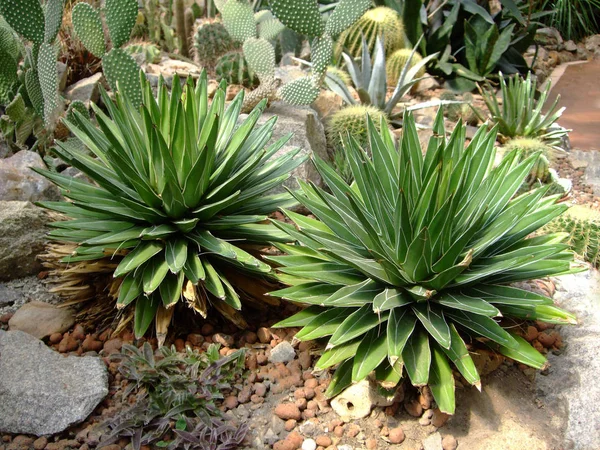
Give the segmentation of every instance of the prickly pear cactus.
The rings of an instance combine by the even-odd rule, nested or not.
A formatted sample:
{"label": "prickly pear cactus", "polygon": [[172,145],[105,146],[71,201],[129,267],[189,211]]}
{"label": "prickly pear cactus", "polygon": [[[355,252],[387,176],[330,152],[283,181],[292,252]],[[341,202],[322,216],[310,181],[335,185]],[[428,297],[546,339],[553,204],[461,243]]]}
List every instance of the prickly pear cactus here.
{"label": "prickly pear cactus", "polygon": [[69,106],[66,113],[66,120],[73,122],[75,118],[75,112],[82,114],[85,118],[90,118],[90,114],[88,110],[83,102],[79,100],[74,100]]}
{"label": "prickly pear cactus", "polygon": [[40,88],[42,93],[43,101],[43,115],[45,123],[50,124],[54,124],[59,114],[58,79],[56,62],[57,60],[57,51],[54,46],[45,43],[40,46],[38,60],[38,72]]}
{"label": "prickly pear cactus", "polygon": [[243,46],[243,50],[244,56],[251,70],[258,76],[261,81],[270,79],[274,77],[275,59],[275,52],[273,47],[267,40],[260,38],[251,38],[246,40]]}
{"label": "prickly pear cactus", "polygon": [[252,6],[246,2],[238,0],[228,0],[221,10],[223,22],[227,30],[233,39],[240,42],[244,42],[246,40],[257,36],[257,27]]}
{"label": "prickly pear cactus", "polygon": [[226,80],[228,85],[235,84],[250,88],[256,86],[258,79],[251,73],[242,53],[229,53],[219,58],[215,68],[216,77],[218,81]]}
{"label": "prickly pear cactus", "polygon": [[137,0],[105,0],[105,15],[108,29],[114,48],[120,47],[129,40],[132,30],[136,22],[138,9],[138,4]]}
{"label": "prickly pear cactus", "polygon": [[81,2],[76,4],[72,11],[72,20],[75,33],[89,52],[100,58],[105,54],[105,40],[103,28],[99,12],[86,2]]}
{"label": "prickly pear cactus", "polygon": [[48,43],[52,43],[55,39],[62,23],[64,4],[65,0],[47,0],[45,4],[45,27],[44,42]]}
{"label": "prickly pear cactus", "polygon": [[204,66],[213,66],[218,58],[231,51],[239,47],[233,40],[221,22],[212,21],[214,22],[202,23],[198,24],[194,33],[194,58],[197,64]]}
{"label": "prickly pear cactus", "polygon": [[316,37],[322,35],[325,31],[325,26],[321,18],[319,7],[317,0],[271,0],[270,4],[273,14],[286,26],[298,33],[304,34],[310,37]]}
{"label": "prickly pear cactus", "polygon": [[318,96],[320,92],[319,88],[315,83],[311,77],[303,77],[295,80],[285,85],[280,89],[279,94],[285,102],[291,105],[304,105],[312,103]]}
{"label": "prickly pear cactus", "polygon": [[368,10],[370,3],[368,0],[342,0],[334,10],[327,22],[325,32],[330,36],[335,37],[351,26]]}
{"label": "prickly pear cactus", "polygon": [[393,9],[381,6],[368,10],[362,17],[340,35],[337,42],[336,51],[338,57],[346,47],[348,53],[355,57],[361,56],[362,42],[363,35],[369,47],[371,55],[373,53],[378,36],[384,35],[386,54],[390,54],[395,50],[404,46],[404,34],[402,21],[399,15]]}
{"label": "prickly pear cactus", "polygon": [[107,80],[111,88],[115,93],[117,89],[129,97],[133,104],[137,106],[141,105],[142,101],[142,95],[139,74],[140,69],[134,60],[123,50],[118,48],[114,48],[103,57],[103,70]]}
{"label": "prickly pear cactus", "polygon": [[7,104],[10,100],[13,94],[13,92],[18,80],[17,73],[18,65],[12,54],[0,46],[0,104]]}
{"label": "prickly pear cactus", "polygon": [[30,68],[25,73],[25,85],[27,94],[36,113],[42,118],[44,114],[43,94],[40,86],[39,75],[36,69]]}
{"label": "prickly pear cactus", "polygon": [[14,30],[19,34],[28,40],[38,44],[44,43],[45,29],[45,19],[43,10],[39,0],[0,0],[0,13]]}

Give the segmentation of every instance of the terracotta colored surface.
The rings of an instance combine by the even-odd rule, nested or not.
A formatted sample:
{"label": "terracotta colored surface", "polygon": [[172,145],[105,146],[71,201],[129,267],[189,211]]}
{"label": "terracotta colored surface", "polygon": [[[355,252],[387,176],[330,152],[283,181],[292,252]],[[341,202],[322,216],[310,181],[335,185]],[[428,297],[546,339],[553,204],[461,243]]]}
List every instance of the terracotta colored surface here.
{"label": "terracotta colored surface", "polygon": [[566,110],[559,121],[560,125],[573,130],[570,134],[571,148],[586,150],[600,150],[600,61],[592,61],[587,63],[568,66],[558,82],[551,91],[552,102],[557,94],[561,95],[560,106],[565,106]]}

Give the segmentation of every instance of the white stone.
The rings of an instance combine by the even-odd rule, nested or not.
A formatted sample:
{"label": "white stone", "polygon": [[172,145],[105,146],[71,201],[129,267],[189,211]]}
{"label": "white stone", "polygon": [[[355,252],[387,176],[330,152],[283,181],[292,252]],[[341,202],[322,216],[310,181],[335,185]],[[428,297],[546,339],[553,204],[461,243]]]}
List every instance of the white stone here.
{"label": "white stone", "polygon": [[304,450],[316,450],[317,446],[316,441],[312,439],[305,439],[302,444],[301,449]]}

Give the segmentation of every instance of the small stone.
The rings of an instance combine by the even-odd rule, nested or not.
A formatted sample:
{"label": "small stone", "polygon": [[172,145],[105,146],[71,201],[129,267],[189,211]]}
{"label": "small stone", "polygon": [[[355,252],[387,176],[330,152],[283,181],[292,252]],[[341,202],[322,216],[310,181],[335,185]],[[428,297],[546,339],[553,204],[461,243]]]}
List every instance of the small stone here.
{"label": "small stone", "polygon": [[254,386],[254,390],[255,394],[261,397],[263,397],[266,395],[267,389],[266,385],[263,383],[256,383]]}
{"label": "small stone", "polygon": [[443,450],[456,450],[458,443],[454,436],[450,435],[447,435],[443,437],[442,442],[442,446]]}
{"label": "small stone", "polygon": [[103,351],[108,355],[112,354],[113,353],[117,353],[121,350],[123,343],[123,341],[119,338],[115,338],[109,340],[104,343],[103,347]]}
{"label": "small stone", "polygon": [[549,333],[545,331],[540,333],[539,334],[537,338],[540,343],[546,348],[548,348],[552,347],[552,346],[556,340],[556,334],[554,333]]}
{"label": "small stone", "polygon": [[74,322],[73,310],[66,308],[59,308],[53,305],[43,302],[33,301],[24,305],[18,309],[9,322],[9,329],[12,331],[23,331],[39,339],[42,339],[53,334],[63,333],[73,326]]}
{"label": "small stone", "polygon": [[222,333],[217,333],[212,336],[213,342],[220,344],[225,347],[232,347],[234,344],[234,339],[232,336]]}
{"label": "small stone", "polygon": [[338,445],[337,448],[337,450],[354,450],[354,448],[350,445]]}
{"label": "small stone", "polygon": [[245,403],[249,402],[252,394],[250,388],[251,387],[246,386],[238,393],[237,398],[240,404],[241,403]]}
{"label": "small stone", "polygon": [[271,339],[271,333],[268,328],[262,327],[260,328],[259,328],[257,332],[257,336],[260,342],[264,344],[269,343]]}
{"label": "small stone", "polygon": [[40,437],[33,442],[33,446],[35,450],[41,450],[45,448],[48,442],[48,439],[45,437]]}
{"label": "small stone", "polygon": [[233,409],[237,407],[239,403],[237,396],[233,395],[229,395],[223,402],[223,405],[228,409]]}
{"label": "small stone", "polygon": [[333,430],[336,437],[342,437],[344,433],[344,429],[343,426],[339,425],[335,427],[334,430]]}
{"label": "small stone", "polygon": [[403,429],[399,427],[391,429],[390,429],[388,438],[391,444],[399,444],[403,442],[405,438],[405,435]]}
{"label": "small stone", "polygon": [[288,419],[285,423],[284,427],[286,432],[287,431],[289,432],[291,431],[296,427],[297,423],[297,421],[293,419]]}
{"label": "small stone", "polygon": [[329,447],[331,444],[332,446],[332,441],[330,437],[325,435],[321,435],[316,438],[316,444],[323,447]]}
{"label": "small stone", "polygon": [[201,329],[201,334],[204,336],[208,336],[213,334],[215,329],[213,325],[209,323],[204,323]]}
{"label": "small stone", "polygon": [[443,427],[449,419],[450,415],[447,414],[440,411],[440,410],[436,408],[431,419],[431,424],[438,428]]}
{"label": "small stone", "polygon": [[442,444],[442,440],[441,436],[439,432],[437,432],[432,434],[422,441],[423,449],[426,450],[443,450]]}
{"label": "small stone", "polygon": [[287,440],[280,440],[273,445],[273,450],[296,450],[297,448],[293,443]]}
{"label": "small stone", "polygon": [[61,353],[65,353],[75,351],[79,347],[79,343],[71,334],[67,333],[66,333],[60,343],[59,342],[58,351]]}
{"label": "small stone", "polygon": [[309,438],[304,440],[301,447],[302,450],[316,450],[317,446],[317,444],[315,441],[315,440]]}
{"label": "small stone", "polygon": [[203,335],[201,334],[196,333],[192,333],[187,336],[187,341],[189,341],[191,345],[196,346],[200,346],[204,343],[205,339]]}
{"label": "small stone", "polygon": [[57,344],[61,341],[63,337],[62,333],[54,333],[50,335],[49,340],[50,344]]}
{"label": "small stone", "polygon": [[524,336],[524,337],[528,342],[532,342],[534,340],[538,337],[539,333],[538,329],[535,327],[531,325],[527,327],[527,330]]}
{"label": "small stone", "polygon": [[287,437],[286,439],[294,445],[294,448],[299,448],[302,444],[304,440],[304,438],[296,431],[292,431]]}
{"label": "small stone", "polygon": [[85,339],[82,344],[82,349],[84,352],[93,351],[98,352],[103,349],[103,344],[101,341],[93,339],[92,335],[88,335]]}
{"label": "small stone", "polygon": [[289,403],[283,403],[276,406],[275,411],[274,410],[275,415],[284,420],[293,419],[299,421],[302,417],[301,413],[299,409],[295,404]]}
{"label": "small stone", "polygon": [[287,341],[283,341],[277,345],[272,349],[268,360],[273,363],[286,363],[292,361],[295,357],[295,351],[292,345]]}
{"label": "small stone", "polygon": [[367,450],[376,450],[377,448],[377,439],[373,438],[368,438],[365,443]]}
{"label": "small stone", "polygon": [[423,414],[423,409],[421,405],[418,401],[413,399],[413,400],[409,402],[405,402],[404,405],[406,410],[411,416],[415,417],[419,417]]}

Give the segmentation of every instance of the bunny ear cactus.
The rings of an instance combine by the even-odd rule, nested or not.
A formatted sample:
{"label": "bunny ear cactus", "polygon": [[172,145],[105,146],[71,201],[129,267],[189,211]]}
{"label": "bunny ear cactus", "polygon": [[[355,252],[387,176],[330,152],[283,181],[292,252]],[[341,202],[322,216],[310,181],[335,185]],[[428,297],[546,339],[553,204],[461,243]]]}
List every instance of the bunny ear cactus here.
{"label": "bunny ear cactus", "polygon": [[124,51],[120,47],[128,41],[137,18],[138,4],[137,0],[106,0],[104,11],[107,26],[113,47],[107,54],[102,22],[99,11],[88,4],[83,2],[77,3],[73,9],[72,18],[75,32],[86,48],[96,56],[102,58],[103,71],[112,90],[116,91],[119,86],[131,100],[136,109],[141,103],[141,95],[138,72],[139,68],[134,59]]}
{"label": "bunny ear cactus", "polygon": [[116,104],[102,91],[108,115],[93,104],[99,130],[85,116],[76,112],[74,121],[67,121],[68,128],[85,144],[95,157],[61,142],[55,152],[61,158],[87,175],[93,182],[89,183],[61,174],[43,170],[37,170],[58,185],[70,201],[39,203],[44,207],[66,214],[70,219],[54,223],[50,238],[57,241],[75,243],[76,251],[62,261],[71,265],[110,257],[119,261],[113,276],[121,281],[116,308],[135,307],[134,328],[137,337],[144,335],[155,318],[156,330],[163,330],[170,321],[176,304],[184,303],[204,317],[214,308],[242,328],[246,323],[239,313],[249,277],[260,279],[271,271],[270,266],[257,257],[253,249],[289,238],[266,221],[267,215],[279,207],[289,207],[294,203],[289,194],[267,194],[286,180],[293,169],[304,162],[305,158],[297,157],[299,149],[279,157],[274,156],[292,137],[286,136],[267,146],[272,135],[276,117],[258,127],[257,122],[266,105],[264,100],[244,121],[238,122],[244,96],[243,90],[225,107],[225,83],[221,83],[210,104],[207,90],[208,80],[204,71],[195,85],[190,78],[182,90],[178,76],[174,77],[170,98],[164,80],[160,81],[156,99],[149,84],[141,75],[143,102],[139,111],[121,91],[116,93]]}
{"label": "bunny ear cactus", "polygon": [[38,45],[44,43],[45,31],[45,21],[44,12],[39,0],[2,0],[0,3],[0,13],[15,31],[26,39]]}
{"label": "bunny ear cactus", "polygon": [[286,214],[294,223],[273,222],[297,244],[277,246],[287,255],[269,258],[279,266],[280,279],[290,286],[271,294],[309,306],[276,326],[303,327],[295,336],[301,340],[325,338],[329,341],[316,366],[317,370],[339,365],[327,392],[330,397],[375,371],[375,378],[388,388],[398,383],[404,371],[414,386],[429,385],[440,410],[451,415],[455,411],[453,364],[468,383],[480,388],[481,380],[466,344],[478,342],[516,361],[537,368],[545,367],[546,359],[512,330],[514,323],[503,323],[504,317],[567,324],[577,323],[573,315],[554,306],[552,299],[508,285],[513,282],[579,271],[561,233],[530,237],[532,233],[568,209],[566,205],[557,203],[557,196],[544,198],[545,187],[517,197],[513,196],[535,162],[533,156],[519,163],[517,151],[510,153],[494,168],[496,130],[480,129],[466,147],[466,128],[459,125],[447,140],[441,111],[434,122],[434,133],[423,155],[413,116],[406,114],[402,139],[397,147],[388,129],[378,133],[369,119],[368,132],[372,158],[352,137],[345,140],[344,151],[355,181],[349,186],[327,163],[315,157],[314,161],[329,190],[304,182],[294,198],[316,216],[316,220],[287,210]]}

